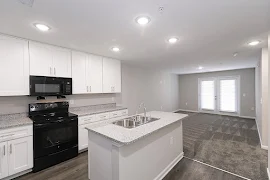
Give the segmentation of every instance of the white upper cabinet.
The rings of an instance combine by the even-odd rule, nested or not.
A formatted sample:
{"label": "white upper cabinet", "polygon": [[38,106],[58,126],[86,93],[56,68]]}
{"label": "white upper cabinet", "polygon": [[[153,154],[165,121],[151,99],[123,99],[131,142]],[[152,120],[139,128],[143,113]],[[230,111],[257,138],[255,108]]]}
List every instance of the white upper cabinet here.
{"label": "white upper cabinet", "polygon": [[90,93],[102,93],[102,58],[101,56],[89,55],[87,69],[87,74],[89,90]]}
{"label": "white upper cabinet", "polygon": [[86,71],[87,73],[86,69],[88,58],[88,54],[74,51],[72,51],[72,83],[73,91],[72,89],[73,94],[80,94],[87,93],[87,88]]}
{"label": "white upper cabinet", "polygon": [[0,58],[1,62],[0,69],[0,96],[4,96],[25,95],[29,95],[29,60],[28,45],[28,41],[16,38],[12,38],[7,36],[0,35]]}
{"label": "white upper cabinet", "polygon": [[116,60],[108,58],[103,58],[103,93],[120,93],[121,91],[121,62],[118,60]]}
{"label": "white upper cabinet", "polygon": [[53,65],[54,69],[53,70],[54,76],[59,77],[71,77],[71,51],[67,49],[55,47],[53,48],[52,49]]}
{"label": "white upper cabinet", "polygon": [[72,70],[73,90],[73,94],[94,93],[102,93],[102,57],[88,54],[80,52],[72,51]]}
{"label": "white upper cabinet", "polygon": [[30,75],[43,76],[65,77],[71,77],[71,51],[68,49],[53,46],[31,41],[29,42],[30,60]]}

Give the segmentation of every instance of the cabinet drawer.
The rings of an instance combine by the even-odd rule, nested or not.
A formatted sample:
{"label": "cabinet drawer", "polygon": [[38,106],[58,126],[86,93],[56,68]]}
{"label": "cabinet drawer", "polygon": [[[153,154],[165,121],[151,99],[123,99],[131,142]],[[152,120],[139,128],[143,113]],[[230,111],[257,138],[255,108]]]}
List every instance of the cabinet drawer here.
{"label": "cabinet drawer", "polygon": [[112,111],[114,112],[110,112],[110,118],[114,118],[120,116],[121,116],[120,111]]}
{"label": "cabinet drawer", "polygon": [[119,112],[120,116],[127,116],[128,114],[128,109],[124,109],[126,110],[120,110]]}
{"label": "cabinet drawer", "polygon": [[97,121],[105,120],[110,118],[110,113],[100,113],[102,114],[97,114],[96,117]]}
{"label": "cabinet drawer", "polygon": [[79,117],[78,124],[79,122],[79,126],[80,125],[93,122],[97,121],[96,115],[91,115],[87,116]]}
{"label": "cabinet drawer", "polygon": [[26,125],[28,126],[23,126],[11,128],[0,130],[0,142],[7,141],[23,137],[32,136],[33,134],[33,125]]}

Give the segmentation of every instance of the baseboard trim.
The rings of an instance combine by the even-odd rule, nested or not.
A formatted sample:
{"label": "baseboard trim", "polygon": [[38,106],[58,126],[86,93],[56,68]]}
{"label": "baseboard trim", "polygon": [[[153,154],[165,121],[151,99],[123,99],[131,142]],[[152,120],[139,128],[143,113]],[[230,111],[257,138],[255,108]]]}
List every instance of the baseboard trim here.
{"label": "baseboard trim", "polygon": [[216,169],[227,173],[241,178],[247,180],[251,180],[251,179],[244,177],[234,173],[224,170],[214,166],[204,163],[195,159],[189,158],[185,156],[184,157],[188,159],[202,164],[210,167]]}
{"label": "baseboard trim", "polygon": [[261,148],[267,150],[268,150],[268,146],[262,145],[261,143]]}
{"label": "baseboard trim", "polygon": [[268,167],[267,169],[268,179],[270,179],[270,173]]}
{"label": "baseboard trim", "polygon": [[182,109],[178,109],[174,111],[171,112],[175,112],[173,113],[180,111],[191,112],[198,113],[198,111],[190,110]]}
{"label": "baseboard trim", "polygon": [[184,152],[183,152],[177,156],[163,171],[159,174],[158,175],[155,179],[154,177],[154,180],[162,180],[171,170],[184,156]]}
{"label": "baseboard trim", "polygon": [[255,120],[256,118],[257,117],[245,116],[239,116],[240,118],[253,119]]}

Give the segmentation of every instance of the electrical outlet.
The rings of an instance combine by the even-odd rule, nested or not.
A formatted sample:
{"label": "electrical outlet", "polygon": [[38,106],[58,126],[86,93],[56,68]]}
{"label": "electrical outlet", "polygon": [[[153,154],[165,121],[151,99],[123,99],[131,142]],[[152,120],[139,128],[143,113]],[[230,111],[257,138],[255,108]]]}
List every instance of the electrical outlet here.
{"label": "electrical outlet", "polygon": [[253,107],[251,107],[251,109],[253,112],[255,108]]}
{"label": "electrical outlet", "polygon": [[163,107],[163,106],[161,105],[160,107],[162,111]]}
{"label": "electrical outlet", "polygon": [[74,104],[74,100],[69,100],[69,104],[72,104],[70,105]]}
{"label": "electrical outlet", "polygon": [[186,103],[186,107],[188,105],[187,101]]}
{"label": "electrical outlet", "polygon": [[243,97],[247,96],[245,95],[247,94],[243,93]]}
{"label": "electrical outlet", "polygon": [[170,144],[171,146],[174,142],[174,138],[172,137],[170,137]]}

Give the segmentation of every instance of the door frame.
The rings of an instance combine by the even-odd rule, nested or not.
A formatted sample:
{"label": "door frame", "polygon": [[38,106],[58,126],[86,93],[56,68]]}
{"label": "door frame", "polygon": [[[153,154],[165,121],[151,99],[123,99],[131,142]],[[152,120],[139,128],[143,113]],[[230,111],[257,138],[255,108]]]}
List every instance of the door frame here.
{"label": "door frame", "polygon": [[[240,116],[240,114],[241,108],[240,110],[241,102],[241,89],[240,87],[241,79],[239,75],[234,75],[236,76],[220,76],[214,77],[198,78],[198,111],[203,113],[207,113],[223,115],[227,115]],[[237,98],[236,105],[236,112],[226,112],[220,111],[220,94],[219,96],[220,90],[220,80],[224,80],[225,79],[235,79],[236,81],[236,100]],[[210,111],[202,109],[201,108],[201,104],[200,91],[201,89],[200,82],[204,80],[214,80],[215,88],[215,94],[216,98],[215,105],[215,109],[214,111]]]}

